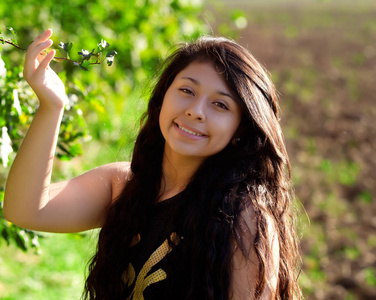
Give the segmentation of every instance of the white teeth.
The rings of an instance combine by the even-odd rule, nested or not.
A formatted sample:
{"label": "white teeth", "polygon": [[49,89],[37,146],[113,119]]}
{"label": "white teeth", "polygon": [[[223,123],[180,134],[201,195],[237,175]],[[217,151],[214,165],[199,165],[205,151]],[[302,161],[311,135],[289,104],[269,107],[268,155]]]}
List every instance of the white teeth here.
{"label": "white teeth", "polygon": [[184,131],[190,134],[197,136],[203,136],[203,135],[196,133],[185,128],[179,125],[178,126],[179,128]]}

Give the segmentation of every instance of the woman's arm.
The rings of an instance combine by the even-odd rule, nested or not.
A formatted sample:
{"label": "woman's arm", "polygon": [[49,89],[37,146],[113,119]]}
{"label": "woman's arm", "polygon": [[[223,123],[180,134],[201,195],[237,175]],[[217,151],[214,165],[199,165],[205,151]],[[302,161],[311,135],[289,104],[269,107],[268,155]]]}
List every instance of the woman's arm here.
{"label": "woman's arm", "polygon": [[65,102],[67,98],[64,85],[58,76],[48,65],[55,54],[54,49],[45,56],[40,53],[52,45],[50,38],[53,30],[47,30],[36,38],[29,47],[25,57],[24,76],[26,80],[35,92],[40,102],[38,110],[13,163],[7,179],[4,203],[4,215],[10,221],[22,227],[36,230],[58,232],[68,232],[79,231],[101,226],[105,214],[106,208],[118,192],[119,180],[124,183],[129,169],[127,164],[113,164],[98,168],[71,180],[51,185],[51,175],[59,130]]}
{"label": "woman's arm", "polygon": [[[234,300],[246,300],[254,299],[255,291],[258,280],[259,263],[254,244],[254,238],[256,234],[256,217],[253,208],[250,206],[241,213],[241,227],[242,240],[246,249],[244,254],[241,250],[237,242],[233,241],[234,252],[232,259],[232,267],[229,299]],[[279,259],[279,248],[277,232],[275,231],[270,218],[268,221],[269,248],[272,253],[267,256],[268,258],[265,267],[265,274],[266,282],[264,290],[260,298],[262,300],[266,300],[275,299],[278,281]]]}

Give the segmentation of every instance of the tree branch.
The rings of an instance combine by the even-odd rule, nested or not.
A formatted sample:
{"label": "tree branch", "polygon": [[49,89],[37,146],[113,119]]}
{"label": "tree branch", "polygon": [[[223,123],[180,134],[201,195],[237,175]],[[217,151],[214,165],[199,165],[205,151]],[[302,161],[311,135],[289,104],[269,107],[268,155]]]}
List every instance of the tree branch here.
{"label": "tree branch", "polygon": [[25,51],[27,50],[23,48],[12,42],[5,40],[1,38],[0,37],[0,42],[4,44],[5,43],[9,44],[19,49],[20,50]]}
{"label": "tree branch", "polygon": [[[77,61],[62,57],[55,57],[52,59],[60,60],[64,60],[75,64],[79,64],[78,65],[82,63],[78,61]],[[97,64],[101,64],[101,62],[97,62],[99,61],[90,63],[90,65]]]}
{"label": "tree branch", "polygon": [[[85,59],[82,61],[71,60],[71,59],[63,57],[55,57],[53,58],[55,61],[62,60],[67,61],[72,63],[75,65],[83,67],[85,70],[85,68],[83,65]],[[27,49],[25,49],[19,46],[14,42],[13,41],[15,40],[9,41],[11,40],[6,40],[0,37],[0,43],[3,44],[8,44],[22,51],[27,51]],[[98,65],[102,63],[99,58],[98,54],[94,55],[92,55],[97,57],[97,60],[94,62],[89,62],[88,66],[89,65]],[[113,56],[118,53],[115,52],[117,51],[112,52],[114,53]],[[45,53],[40,53],[41,55],[45,55]]]}
{"label": "tree branch", "polygon": [[[28,49],[25,49],[10,41],[6,40],[5,40],[2,38],[0,38],[0,43],[4,44],[5,43],[13,46],[22,51],[26,51]],[[59,60],[64,60],[75,64],[80,65],[81,62],[77,61],[62,57],[55,57],[52,59]],[[90,63],[90,65],[98,64],[102,64],[101,63],[97,61],[97,62]]]}

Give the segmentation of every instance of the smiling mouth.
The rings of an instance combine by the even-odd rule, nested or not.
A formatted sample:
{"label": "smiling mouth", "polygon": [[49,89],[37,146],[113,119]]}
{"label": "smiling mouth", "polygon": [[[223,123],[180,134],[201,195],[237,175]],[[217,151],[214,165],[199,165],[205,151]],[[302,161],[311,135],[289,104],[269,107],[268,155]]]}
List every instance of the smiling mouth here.
{"label": "smiling mouth", "polygon": [[183,131],[188,133],[192,135],[201,137],[204,136],[204,135],[194,132],[183,127],[178,124],[176,124],[177,127]]}

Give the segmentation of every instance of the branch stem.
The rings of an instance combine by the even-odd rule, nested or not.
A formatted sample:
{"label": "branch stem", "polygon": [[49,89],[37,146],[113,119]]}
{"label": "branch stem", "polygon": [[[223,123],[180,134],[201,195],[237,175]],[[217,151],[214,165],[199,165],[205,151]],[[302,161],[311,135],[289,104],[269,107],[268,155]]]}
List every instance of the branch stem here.
{"label": "branch stem", "polygon": [[[0,43],[5,43],[13,46],[22,51],[26,51],[28,49],[25,49],[10,41],[6,40],[5,40],[2,38],[0,38]],[[55,60],[63,60],[79,65],[82,63],[78,61],[77,61],[62,57],[54,57]],[[97,62],[90,63],[90,65],[98,64],[102,64],[101,63],[97,61]]]}
{"label": "branch stem", "polygon": [[2,38],[0,38],[0,42],[2,43],[6,43],[11,45],[19,49],[20,50],[25,51],[27,50],[23,48],[12,42],[5,40]]}
{"label": "branch stem", "polygon": [[[63,60],[77,64],[81,64],[81,62],[77,61],[62,57],[54,57],[54,59],[59,60]],[[98,62],[94,62],[90,63],[90,65],[97,64],[101,64],[101,63],[97,61]]]}

